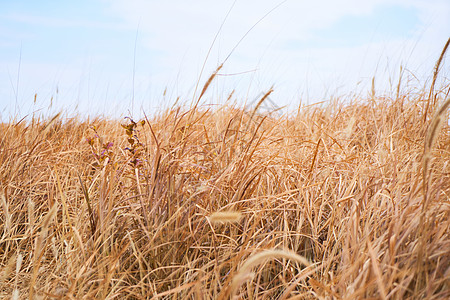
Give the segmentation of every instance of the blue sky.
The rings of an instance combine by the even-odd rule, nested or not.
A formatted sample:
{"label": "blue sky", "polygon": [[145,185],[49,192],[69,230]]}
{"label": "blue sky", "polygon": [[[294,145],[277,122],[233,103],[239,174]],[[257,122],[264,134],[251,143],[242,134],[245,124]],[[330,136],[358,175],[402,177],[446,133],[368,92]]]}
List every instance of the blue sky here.
{"label": "blue sky", "polygon": [[[196,83],[202,84],[238,44],[203,100],[207,103],[223,103],[231,91],[235,89],[235,100],[241,103],[251,101],[274,84],[275,92],[270,96],[278,105],[293,108],[300,103],[327,100],[331,97],[359,93],[366,96],[375,75],[377,92],[386,94],[391,90],[390,81],[397,80],[400,65],[406,68],[405,77],[411,85],[422,86],[431,75],[433,66],[450,34],[450,2],[445,0],[414,0],[278,1],[259,0],[185,1],[180,0],[158,1],[131,0],[91,1],[19,1],[0,1],[0,118],[5,121],[12,117],[19,118],[37,111],[44,113],[62,109],[69,114],[121,116],[130,114],[139,115],[143,110],[148,114],[169,107],[179,96],[185,103],[193,100]],[[448,66],[444,64],[443,75],[448,76]],[[276,7],[273,11],[259,22],[261,18]]]}

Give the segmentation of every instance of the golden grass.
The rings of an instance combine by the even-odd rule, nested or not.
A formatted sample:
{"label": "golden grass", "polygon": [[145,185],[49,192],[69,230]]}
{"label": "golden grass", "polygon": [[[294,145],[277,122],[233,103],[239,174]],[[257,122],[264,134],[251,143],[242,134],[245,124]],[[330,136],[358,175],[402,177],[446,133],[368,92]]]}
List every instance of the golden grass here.
{"label": "golden grass", "polygon": [[439,107],[430,105],[436,116],[423,122],[423,112],[427,99],[425,93],[404,95],[396,99],[383,98],[346,104],[336,102],[326,107],[311,106],[303,108],[295,116],[267,117],[228,106],[213,111],[197,108],[193,111],[171,110],[144,123],[130,122],[122,127],[116,122],[103,119],[82,121],[57,117],[46,120],[34,119],[28,124],[24,122],[6,124],[1,142],[0,287],[1,297],[29,298],[130,298],[228,299],[233,296],[244,298],[343,298],[442,298],[449,296],[450,272],[449,205],[450,185],[450,129],[448,125],[448,111],[443,108],[450,100],[438,99]]}
{"label": "golden grass", "polygon": [[300,108],[296,114],[278,117],[245,111],[229,104],[212,111],[195,103],[190,109],[175,108],[139,123],[127,118],[122,124],[108,119],[80,120],[61,116],[2,124],[0,142],[1,179],[0,200],[0,298],[29,299],[287,299],[440,299],[450,297],[450,133],[448,108],[450,101],[447,86],[429,96],[427,91],[398,95],[394,98],[372,96],[367,99],[355,99],[346,104],[336,101],[326,106],[314,105]]}

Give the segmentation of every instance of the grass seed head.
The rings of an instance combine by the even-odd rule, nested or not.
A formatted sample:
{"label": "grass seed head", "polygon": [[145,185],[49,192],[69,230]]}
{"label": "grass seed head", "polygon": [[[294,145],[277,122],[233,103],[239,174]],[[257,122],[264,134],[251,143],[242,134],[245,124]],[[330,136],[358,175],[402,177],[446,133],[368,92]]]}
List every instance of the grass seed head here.
{"label": "grass seed head", "polygon": [[210,222],[213,223],[238,223],[242,217],[242,213],[241,212],[233,211],[219,211],[221,212],[216,212],[212,213],[209,217]]}

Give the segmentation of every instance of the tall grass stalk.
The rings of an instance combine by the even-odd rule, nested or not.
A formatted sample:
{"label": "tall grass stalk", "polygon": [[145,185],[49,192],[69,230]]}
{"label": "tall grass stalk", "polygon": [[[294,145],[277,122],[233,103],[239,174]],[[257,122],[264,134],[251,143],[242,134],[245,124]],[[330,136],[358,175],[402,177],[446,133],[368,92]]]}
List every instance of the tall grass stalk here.
{"label": "tall grass stalk", "polygon": [[0,298],[28,299],[228,299],[236,296],[245,299],[391,299],[450,298],[450,223],[449,213],[450,177],[450,135],[448,108],[450,102],[446,86],[433,95],[441,106],[429,105],[429,111],[434,117],[424,119],[424,101],[429,101],[427,90],[398,94],[391,98],[372,95],[367,99],[354,99],[350,102],[335,101],[328,105],[301,107],[295,115],[276,116],[246,111],[229,103],[214,110],[196,104],[188,110],[176,107],[140,122],[128,118],[125,124],[103,118],[87,120],[57,116],[1,124],[0,151]]}

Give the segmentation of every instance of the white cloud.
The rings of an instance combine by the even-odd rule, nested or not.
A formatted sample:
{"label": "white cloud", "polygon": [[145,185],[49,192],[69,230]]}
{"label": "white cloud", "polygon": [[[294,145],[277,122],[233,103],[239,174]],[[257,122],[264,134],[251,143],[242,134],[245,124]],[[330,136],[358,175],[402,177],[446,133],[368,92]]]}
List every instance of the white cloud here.
{"label": "white cloud", "polygon": [[[387,82],[379,87],[383,89],[388,88],[389,75],[394,75],[400,63],[405,64],[414,71],[420,72],[427,71],[433,64],[448,34],[442,31],[448,24],[448,12],[450,5],[445,1],[408,1],[404,0],[390,1],[367,1],[350,0],[346,1],[287,1],[260,22],[248,35],[232,56],[224,69],[231,73],[251,70],[257,68],[257,72],[234,78],[221,79],[244,89],[251,82],[256,89],[268,89],[272,83],[276,83],[287,100],[280,100],[285,105],[295,90],[309,90],[311,96],[318,97],[323,96],[326,88],[334,90],[341,86],[347,87],[343,91],[352,91],[358,82],[364,81],[363,87],[368,85],[373,75],[378,75],[377,80]],[[149,1],[139,0],[133,1],[116,0],[108,2],[111,13],[122,18],[131,26],[139,27],[140,38],[147,49],[158,53],[159,62],[155,72],[166,80],[181,71],[181,76],[187,76],[193,85],[213,39],[233,1]],[[386,37],[380,41],[374,42],[368,37],[365,43],[352,46],[336,46],[332,44],[320,47],[308,47],[309,41],[317,37],[317,30],[332,27],[338,21],[349,16],[370,16],[376,8],[394,6],[416,9],[419,19],[423,22],[412,37]],[[281,2],[261,1],[237,1],[227,20],[215,46],[205,78],[209,76],[214,69],[229,53],[243,35],[263,16]],[[285,46],[291,41],[302,42],[304,46],[295,48]],[[145,54],[141,50],[140,59],[145,59]]]}

